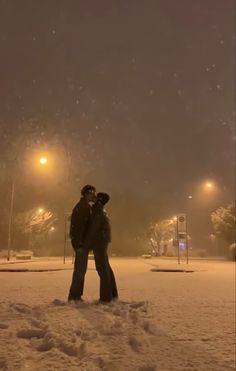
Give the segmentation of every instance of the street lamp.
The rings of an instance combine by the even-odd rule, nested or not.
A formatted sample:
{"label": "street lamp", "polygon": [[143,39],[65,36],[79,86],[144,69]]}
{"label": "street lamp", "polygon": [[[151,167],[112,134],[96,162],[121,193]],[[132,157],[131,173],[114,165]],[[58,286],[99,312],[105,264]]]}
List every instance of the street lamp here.
{"label": "street lamp", "polygon": [[206,188],[211,189],[213,188],[213,184],[211,182],[207,182],[206,184]]}
{"label": "street lamp", "polygon": [[41,157],[39,160],[40,164],[42,165],[46,165],[48,163],[48,159],[45,157]]}
{"label": "street lamp", "polygon": [[[7,254],[7,261],[11,260],[10,259],[10,254],[12,243],[12,236],[13,218],[14,203],[15,195],[15,183],[14,179],[12,179],[11,190],[10,213],[9,211],[8,233]],[[47,165],[48,161],[49,160],[45,157],[40,157],[39,162],[42,166]],[[41,213],[45,210],[42,209],[39,209],[39,213]]]}
{"label": "street lamp", "polygon": [[14,180],[12,180],[11,191],[10,211],[9,215],[8,232],[8,237],[7,254],[7,261],[11,260],[10,259],[10,252],[12,241],[12,231],[13,213],[14,202],[15,192],[15,185]]}

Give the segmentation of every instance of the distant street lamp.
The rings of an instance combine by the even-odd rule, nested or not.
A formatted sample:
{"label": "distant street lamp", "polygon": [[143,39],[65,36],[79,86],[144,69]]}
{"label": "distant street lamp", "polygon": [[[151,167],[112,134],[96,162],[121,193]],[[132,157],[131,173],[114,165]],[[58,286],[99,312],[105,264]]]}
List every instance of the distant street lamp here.
{"label": "distant street lamp", "polygon": [[211,189],[213,188],[213,184],[211,182],[207,182],[206,184],[206,188]]}
{"label": "distant street lamp", "polygon": [[41,157],[39,160],[40,164],[42,165],[46,165],[48,163],[48,159],[45,157]]}

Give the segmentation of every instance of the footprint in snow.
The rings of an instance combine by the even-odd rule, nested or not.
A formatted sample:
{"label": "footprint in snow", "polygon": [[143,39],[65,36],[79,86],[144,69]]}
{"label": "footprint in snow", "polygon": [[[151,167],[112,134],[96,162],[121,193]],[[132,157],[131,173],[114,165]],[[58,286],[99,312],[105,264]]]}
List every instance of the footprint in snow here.
{"label": "footprint in snow", "polygon": [[5,329],[9,328],[9,325],[4,323],[0,323],[0,329]]}
{"label": "footprint in snow", "polygon": [[20,313],[27,314],[29,314],[31,312],[31,308],[27,305],[23,303],[12,303],[14,304],[10,304],[10,308],[15,310],[16,311]]}

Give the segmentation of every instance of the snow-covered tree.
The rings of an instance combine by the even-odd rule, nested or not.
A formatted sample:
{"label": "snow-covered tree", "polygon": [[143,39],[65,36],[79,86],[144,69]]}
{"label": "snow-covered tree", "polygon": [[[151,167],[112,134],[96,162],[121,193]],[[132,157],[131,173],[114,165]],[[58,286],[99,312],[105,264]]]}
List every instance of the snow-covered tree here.
{"label": "snow-covered tree", "polygon": [[165,219],[161,221],[156,223],[151,224],[151,225],[148,232],[148,236],[149,242],[152,248],[156,253],[160,254],[161,243],[175,238],[175,224],[173,220],[171,219]]}
{"label": "snow-covered tree", "polygon": [[230,244],[231,243],[235,242],[236,232],[236,222],[235,211],[235,207],[232,203],[226,207],[220,207],[215,211],[211,214],[211,219],[213,227],[214,230],[216,235],[225,241]]}

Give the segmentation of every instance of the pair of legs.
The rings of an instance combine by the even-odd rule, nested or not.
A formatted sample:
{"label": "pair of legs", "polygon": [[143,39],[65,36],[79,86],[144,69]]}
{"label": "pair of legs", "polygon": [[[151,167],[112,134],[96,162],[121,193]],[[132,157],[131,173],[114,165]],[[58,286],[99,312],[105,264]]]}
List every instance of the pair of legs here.
{"label": "pair of legs", "polygon": [[115,277],[109,262],[107,251],[107,245],[98,245],[94,251],[93,249],[95,261],[96,269],[99,275],[100,279],[100,300],[108,302],[114,299],[118,298],[118,294]]}
{"label": "pair of legs", "polygon": [[84,284],[84,280],[87,269],[88,262],[88,258],[89,250],[87,249],[77,249],[79,250],[75,250],[75,259],[74,268],[71,285],[68,298],[68,301],[73,300],[81,300],[81,298],[83,294]]}

